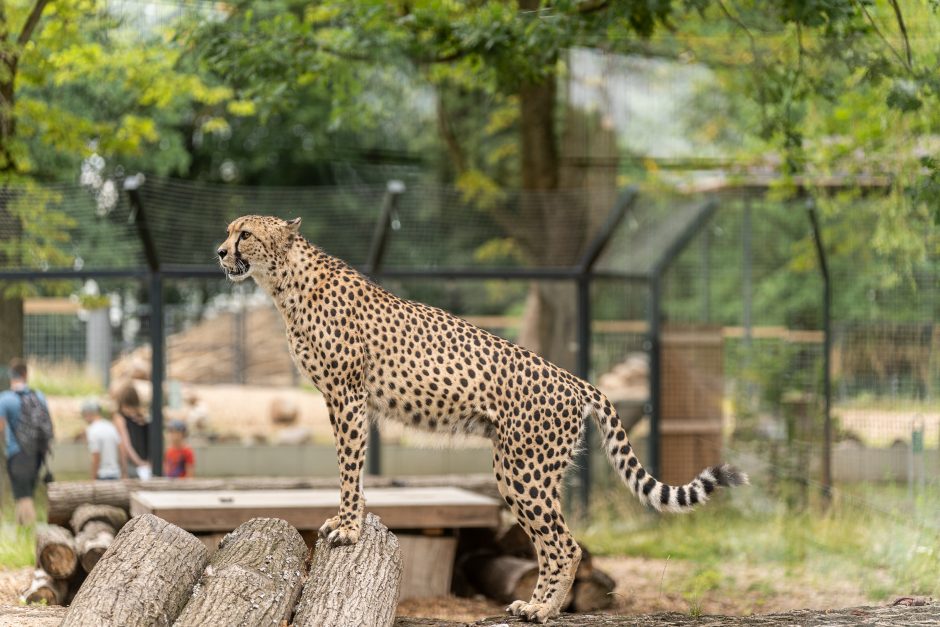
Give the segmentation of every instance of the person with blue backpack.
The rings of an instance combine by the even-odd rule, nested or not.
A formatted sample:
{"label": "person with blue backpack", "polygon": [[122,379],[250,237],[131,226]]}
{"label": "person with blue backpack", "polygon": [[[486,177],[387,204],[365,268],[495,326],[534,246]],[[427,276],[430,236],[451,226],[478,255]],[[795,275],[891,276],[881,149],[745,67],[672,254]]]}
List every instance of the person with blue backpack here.
{"label": "person with blue backpack", "polygon": [[33,498],[40,470],[47,456],[53,437],[53,428],[46,400],[40,391],[30,389],[27,384],[27,367],[24,361],[17,359],[10,364],[10,390],[0,393],[0,427],[4,432],[7,468],[15,501],[15,515],[17,524],[27,526],[35,524],[36,516]]}

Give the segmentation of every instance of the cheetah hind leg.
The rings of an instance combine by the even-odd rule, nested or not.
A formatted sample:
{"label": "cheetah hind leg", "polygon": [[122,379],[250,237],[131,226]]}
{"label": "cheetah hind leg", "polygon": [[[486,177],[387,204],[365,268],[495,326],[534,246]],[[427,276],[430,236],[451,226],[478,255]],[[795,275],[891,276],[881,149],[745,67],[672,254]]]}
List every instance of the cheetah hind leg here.
{"label": "cheetah hind leg", "polygon": [[[513,602],[505,609],[509,614],[520,617],[529,622],[544,623],[559,614],[576,568],[559,569],[558,557],[559,531],[570,537],[559,514],[553,512],[548,514],[552,522],[561,522],[561,529],[550,530],[545,534],[535,528],[532,520],[526,514],[533,503],[516,493],[513,487],[512,464],[508,462],[510,456],[502,452],[499,447],[494,447],[494,469],[497,480],[497,487],[521,526],[535,546],[539,564],[539,578],[530,601],[518,600]],[[553,501],[549,500],[545,509],[532,511],[535,516],[546,514],[546,508],[550,513]],[[558,594],[559,583],[563,589]]]}

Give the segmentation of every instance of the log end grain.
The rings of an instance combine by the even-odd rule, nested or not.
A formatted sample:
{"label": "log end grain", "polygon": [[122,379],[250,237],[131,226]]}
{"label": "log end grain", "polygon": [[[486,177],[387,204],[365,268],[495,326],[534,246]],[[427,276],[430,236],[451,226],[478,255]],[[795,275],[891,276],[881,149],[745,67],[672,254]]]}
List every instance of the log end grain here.
{"label": "log end grain", "polygon": [[77,552],[72,534],[66,528],[56,525],[47,525],[38,529],[36,535],[36,555],[39,566],[54,578],[61,579],[69,578],[75,572],[77,565]]}

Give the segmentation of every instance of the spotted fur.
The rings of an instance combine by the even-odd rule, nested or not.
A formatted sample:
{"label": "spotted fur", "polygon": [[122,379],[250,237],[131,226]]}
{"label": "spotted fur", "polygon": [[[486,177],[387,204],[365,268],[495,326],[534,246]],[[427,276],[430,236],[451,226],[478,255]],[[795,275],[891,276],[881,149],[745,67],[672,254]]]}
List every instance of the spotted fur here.
{"label": "spotted fur", "polygon": [[595,387],[533,353],[439,309],[397,297],[299,236],[299,219],[288,222],[273,217],[245,216],[232,222],[219,252],[221,265],[232,280],[254,279],[273,299],[285,321],[290,351],[297,366],[324,394],[336,440],[342,496],[338,515],[326,521],[321,530],[333,544],[357,542],[365,507],[360,483],[369,421],[383,416],[425,430],[470,433],[485,436],[493,442],[493,465],[499,491],[536,548],[540,574],[531,600],[512,602],[507,611],[539,623],[558,615],[582,555],[561,514],[561,480],[581,437],[584,418],[594,417],[602,433],[606,453],[627,486],[641,501],[658,510],[685,511],[707,500],[716,487],[746,484],[746,476],[726,464],[707,469],[685,486],[670,486],[657,481],[641,466],[612,404]]}

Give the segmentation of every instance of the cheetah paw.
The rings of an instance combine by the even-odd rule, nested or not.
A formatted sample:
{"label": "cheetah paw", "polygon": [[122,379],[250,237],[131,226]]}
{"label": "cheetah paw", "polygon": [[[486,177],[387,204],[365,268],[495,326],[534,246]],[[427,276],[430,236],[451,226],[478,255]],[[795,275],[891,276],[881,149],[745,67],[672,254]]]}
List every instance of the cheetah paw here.
{"label": "cheetah paw", "polygon": [[360,535],[360,530],[342,526],[335,529],[327,535],[327,541],[333,546],[352,545],[357,543]]}
{"label": "cheetah paw", "polygon": [[512,615],[520,617],[529,622],[541,623],[545,623],[551,618],[557,616],[558,612],[553,609],[551,605],[543,603],[532,603],[518,600],[507,606],[506,611]]}
{"label": "cheetah paw", "polygon": [[332,532],[340,527],[341,523],[341,516],[337,515],[326,520],[320,528],[318,532],[321,537],[328,537]]}

